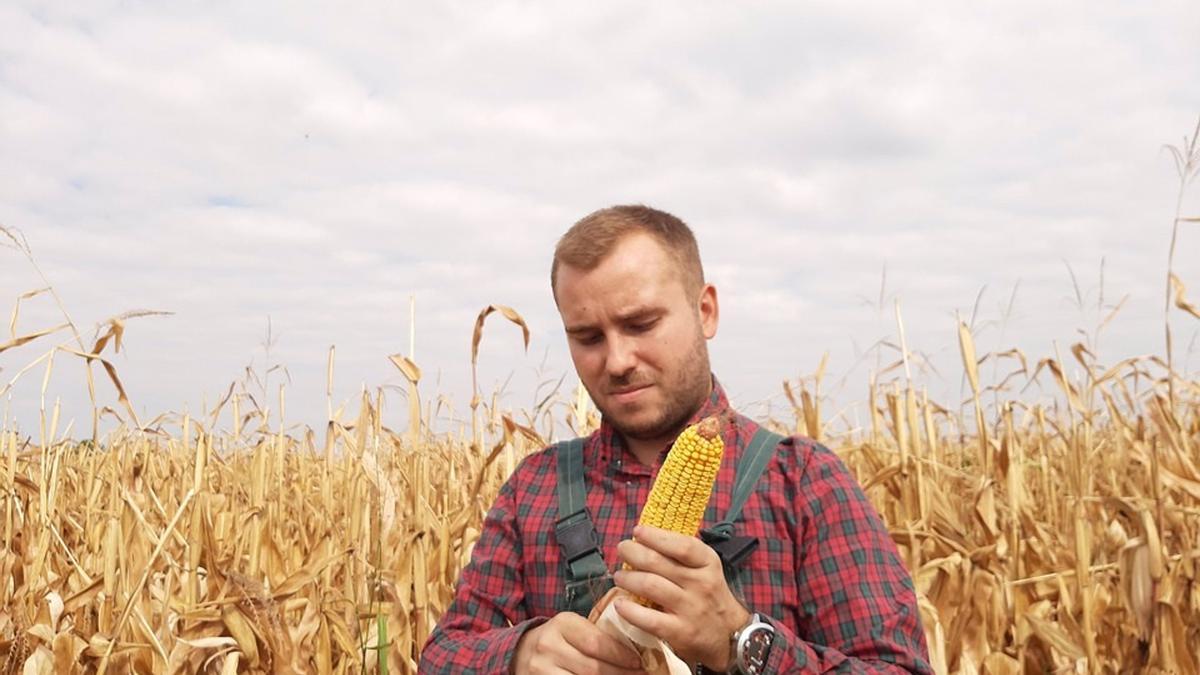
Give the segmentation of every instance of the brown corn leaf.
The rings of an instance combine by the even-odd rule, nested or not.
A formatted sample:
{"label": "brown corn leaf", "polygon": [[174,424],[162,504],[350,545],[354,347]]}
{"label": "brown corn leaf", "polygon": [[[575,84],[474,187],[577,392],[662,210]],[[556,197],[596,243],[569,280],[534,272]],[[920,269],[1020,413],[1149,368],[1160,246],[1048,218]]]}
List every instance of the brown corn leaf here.
{"label": "brown corn leaf", "polygon": [[1146,640],[1150,638],[1154,623],[1154,581],[1150,572],[1150,560],[1149,551],[1144,541],[1140,538],[1134,538],[1122,552],[1119,567],[1122,579],[1122,590],[1129,608],[1137,622],[1141,639]]}
{"label": "brown corn leaf", "polygon": [[226,654],[221,671],[221,675],[236,675],[238,672],[239,658],[240,660],[239,652],[234,651]]}
{"label": "brown corn leaf", "polygon": [[87,643],[71,632],[62,632],[53,639],[54,673],[65,674],[82,672],[78,662],[80,654],[87,648]]}
{"label": "brown corn leaf", "polygon": [[64,323],[54,327],[19,336],[15,336],[11,340],[0,345],[0,352],[23,345],[31,341],[67,328],[70,324]]}
{"label": "brown corn leaf", "polygon": [[1094,361],[1096,357],[1093,353],[1089,351],[1085,345],[1081,343],[1076,343],[1071,346],[1071,352],[1086,371],[1091,372],[1091,366],[1084,358],[1085,355],[1089,357]]}
{"label": "brown corn leaf", "polygon": [[1152,578],[1156,581],[1162,578],[1166,570],[1161,541],[1153,515],[1147,507],[1139,511],[1142,529],[1145,537],[1149,561],[1149,568]]}
{"label": "brown corn leaf", "polygon": [[176,638],[179,642],[198,649],[217,649],[226,647],[237,646],[238,644],[235,638],[228,636],[211,636],[192,639],[181,637]]}
{"label": "brown corn leaf", "polygon": [[1130,296],[1127,293],[1112,309],[1108,315],[1102,320],[1098,327],[1100,330],[1113,320],[1121,310]]}
{"label": "brown corn leaf", "polygon": [[94,579],[91,583],[76,591],[64,600],[64,610],[67,614],[71,614],[81,607],[86,605],[94,601],[95,597],[103,587],[104,579],[102,575]]}
{"label": "brown corn leaf", "polygon": [[827,367],[829,359],[829,353],[827,350],[823,355],[817,369],[813,375],[815,386],[819,387]]}
{"label": "brown corn leaf", "polygon": [[54,675],[55,671],[55,666],[54,655],[49,649],[44,646],[40,646],[28,658],[25,662],[22,671],[23,675]]}
{"label": "brown corn leaf", "polygon": [[1128,358],[1119,362],[1107,370],[1099,377],[1094,381],[1098,385],[1102,384],[1117,375],[1121,372],[1126,370],[1136,362],[1137,358]]}
{"label": "brown corn leaf", "polygon": [[993,652],[983,659],[982,672],[986,675],[1017,675],[1021,672],[1019,663],[1012,657],[1002,652]]}
{"label": "brown corn leaf", "polygon": [[114,318],[107,321],[108,328],[96,341],[91,351],[95,354],[100,354],[111,339],[114,343],[114,351],[119,353],[124,330],[124,322]]}
{"label": "brown corn leaf", "polygon": [[1185,296],[1186,288],[1182,281],[1173,272],[1170,276],[1170,282],[1171,286],[1174,291],[1174,304],[1180,309],[1197,318],[1200,318],[1200,310],[1186,300]]}
{"label": "brown corn leaf", "polygon": [[1027,612],[1026,617],[1033,629],[1035,635],[1047,645],[1056,651],[1072,660],[1085,659],[1084,649],[1071,640],[1067,632],[1059,623],[1044,619]]}
{"label": "brown corn leaf", "polygon": [[[339,559],[353,552],[353,547],[349,547],[327,556],[313,558],[301,568],[289,576],[273,590],[272,595],[277,599],[281,599],[293,594],[318,577],[324,569]],[[318,545],[313,548],[314,552],[324,550],[324,545]]]}
{"label": "brown corn leaf", "polygon": [[958,327],[960,350],[966,372],[974,394],[978,396],[980,390],[978,370],[975,348],[970,331],[966,324],[960,321]]}
{"label": "brown corn leaf", "polygon": [[35,297],[43,293],[52,290],[48,287],[37,289],[21,294],[16,301],[11,315],[10,328],[10,335],[16,338],[16,326],[18,321],[19,309],[21,302]]}
{"label": "brown corn leaf", "polygon": [[235,605],[227,605],[222,608],[222,620],[230,634],[236,642],[242,653],[246,655],[251,668],[258,668],[259,656],[256,636],[249,621]]}
{"label": "brown corn leaf", "polygon": [[49,644],[53,642],[54,636],[53,630],[47,623],[39,623],[27,629],[26,633],[31,636],[38,638],[42,643]]}
{"label": "brown corn leaf", "polygon": [[327,611],[325,614],[325,625],[327,625],[332,639],[331,642],[337,644],[341,651],[348,653],[356,653],[359,647],[350,636],[350,633],[343,620],[337,615]]}
{"label": "brown corn leaf", "polygon": [[978,522],[987,530],[989,537],[994,539],[999,532],[999,528],[995,502],[994,484],[989,480],[977,497],[975,505],[975,514]]}
{"label": "brown corn leaf", "polygon": [[1040,361],[1034,373],[1034,378],[1043,367],[1048,367],[1054,376],[1056,381],[1067,395],[1069,405],[1079,413],[1086,415],[1088,411],[1082,403],[1077,391],[1067,380],[1057,359],[1047,358]]}
{"label": "brown corn leaf", "polygon": [[531,446],[539,447],[543,447],[548,444],[534,428],[517,423],[512,419],[511,415],[503,414],[502,419],[506,439],[506,443],[511,442],[513,437],[518,434],[526,439]]}
{"label": "brown corn leaf", "polygon": [[401,354],[393,354],[388,357],[391,362],[402,372],[409,382],[414,384],[418,383],[421,378],[421,370],[414,362],[407,357]]}
{"label": "brown corn leaf", "polygon": [[481,341],[483,325],[487,316],[494,312],[498,311],[507,319],[522,328],[524,347],[528,349],[530,334],[529,328],[523,319],[516,311],[509,307],[501,305],[489,305],[482,310],[477,318],[472,336],[471,359],[472,365],[476,365],[479,345]]}
{"label": "brown corn leaf", "polygon": [[142,428],[137,416],[117,375],[115,368],[110,361],[101,357],[96,353],[87,353],[64,347],[60,347],[61,350],[81,357],[89,361],[95,360],[101,363],[118,393],[118,401],[124,406],[132,421],[138,428]]}

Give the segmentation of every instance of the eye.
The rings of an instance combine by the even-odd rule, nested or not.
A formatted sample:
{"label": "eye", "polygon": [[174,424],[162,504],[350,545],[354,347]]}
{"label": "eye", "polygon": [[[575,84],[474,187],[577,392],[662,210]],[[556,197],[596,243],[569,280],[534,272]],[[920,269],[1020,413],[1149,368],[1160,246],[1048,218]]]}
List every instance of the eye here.
{"label": "eye", "polygon": [[597,344],[602,341],[603,335],[600,333],[590,333],[579,335],[575,340],[580,344],[589,346]]}
{"label": "eye", "polygon": [[652,320],[638,322],[631,325],[630,327],[633,332],[642,333],[649,331],[657,324],[658,319],[650,319]]}

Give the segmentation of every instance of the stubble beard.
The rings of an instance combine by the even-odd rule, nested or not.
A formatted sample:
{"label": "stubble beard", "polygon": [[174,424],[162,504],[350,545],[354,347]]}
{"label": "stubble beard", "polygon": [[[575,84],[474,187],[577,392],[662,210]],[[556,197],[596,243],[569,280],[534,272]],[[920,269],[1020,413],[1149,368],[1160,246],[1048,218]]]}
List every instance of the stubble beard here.
{"label": "stubble beard", "polygon": [[[681,363],[677,381],[660,384],[660,389],[666,397],[658,414],[644,423],[635,425],[626,423],[617,415],[597,404],[598,409],[613,428],[623,436],[640,440],[654,440],[680,430],[690,417],[702,406],[711,385],[711,372],[703,335],[698,335],[687,356]],[[632,382],[620,384],[625,385],[637,383],[637,379],[631,377]]]}

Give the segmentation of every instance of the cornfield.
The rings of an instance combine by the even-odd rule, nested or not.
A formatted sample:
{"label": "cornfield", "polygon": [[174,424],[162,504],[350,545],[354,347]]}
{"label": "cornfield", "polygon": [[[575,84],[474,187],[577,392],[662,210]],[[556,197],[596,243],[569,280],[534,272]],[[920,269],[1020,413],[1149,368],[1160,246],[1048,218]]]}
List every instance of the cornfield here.
{"label": "cornfield", "polygon": [[[475,395],[469,431],[433,433],[433,406],[419,403],[420,369],[403,355],[390,358],[408,379],[408,430],[386,428],[383,391],[364,392],[353,414],[331,406],[325,432],[287,433],[283,388],[274,414],[241,383],[207,416],[167,415],[143,424],[135,416],[104,349],[119,342],[126,317],[113,319],[93,345],[60,346],[38,361],[49,370],[57,352],[101,363],[129,417],[115,431],[79,442],[60,429],[57,408],[45,409],[36,438],[0,428],[0,520],[5,543],[0,563],[0,673],[415,673],[420,647],[452,597],[453,585],[498,488],[524,455],[542,448],[557,428],[585,434],[599,423],[582,392],[531,411],[511,412]],[[970,396],[964,405],[939,405],[909,376],[869,384],[864,428],[836,433],[822,412],[821,373],[784,386],[793,411],[788,419],[763,421],[781,432],[806,434],[832,447],[850,467],[887,524],[915,581],[934,669],[939,673],[1148,672],[1200,674],[1200,382],[1174,370],[1168,321],[1167,354],[1101,365],[1085,342],[1035,362],[1017,350],[977,355],[971,331],[959,322],[958,343]],[[1168,265],[1168,307],[1200,317]],[[1041,386],[1055,395],[1037,404],[1009,394],[1013,384]],[[979,365],[1011,364],[1008,376],[990,385],[981,382]],[[474,327],[477,349],[485,317],[494,311],[525,327],[510,307],[487,307]],[[0,351],[41,338],[57,330],[14,336]],[[1194,138],[1185,173],[1196,173]]]}
{"label": "cornfield", "polygon": [[[39,445],[9,429],[0,436],[5,554],[0,561],[0,651],[5,672],[250,672],[277,673],[414,672],[421,644],[452,597],[453,584],[499,485],[524,454],[539,449],[556,421],[585,433],[599,421],[584,398],[533,415],[516,416],[480,403],[475,437],[428,433],[428,421],[398,432],[382,426],[384,398],[364,393],[353,420],[334,415],[324,435],[273,432],[248,393],[238,390],[209,419],[163,418],[141,431],[125,425],[96,443],[61,439]],[[1113,672],[1135,669],[1195,673],[1200,644],[1200,381],[1176,381],[1173,405],[1157,357],[1100,367],[1082,344],[1072,348],[1083,382],[1068,380],[1066,363],[1050,357],[1029,369],[1018,351],[1004,355],[1031,377],[1061,389],[1058,403],[1028,406],[1012,400],[985,406],[969,331],[961,330],[965,370],[973,392],[965,419],[899,382],[871,388],[870,425],[855,437],[829,438],[814,378],[786,389],[796,409],[792,423],[769,422],[781,431],[808,435],[836,447],[888,524],[917,585],[932,660],[938,672]],[[57,438],[55,414],[48,412],[46,438]],[[231,429],[214,434],[220,416],[231,417]]]}

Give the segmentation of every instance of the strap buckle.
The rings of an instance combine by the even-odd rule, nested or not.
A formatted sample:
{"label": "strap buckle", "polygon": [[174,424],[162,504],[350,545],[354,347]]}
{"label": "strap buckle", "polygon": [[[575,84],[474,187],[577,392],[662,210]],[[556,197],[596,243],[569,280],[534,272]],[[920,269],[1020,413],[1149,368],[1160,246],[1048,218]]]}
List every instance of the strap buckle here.
{"label": "strap buckle", "polygon": [[592,522],[585,512],[578,512],[556,521],[556,537],[564,557],[570,564],[594,552],[599,552],[599,539]]}
{"label": "strap buckle", "polygon": [[760,543],[758,538],[750,536],[735,536],[725,531],[714,529],[705,529],[700,532],[701,539],[718,554],[723,566],[727,570],[735,569],[756,550]]}

